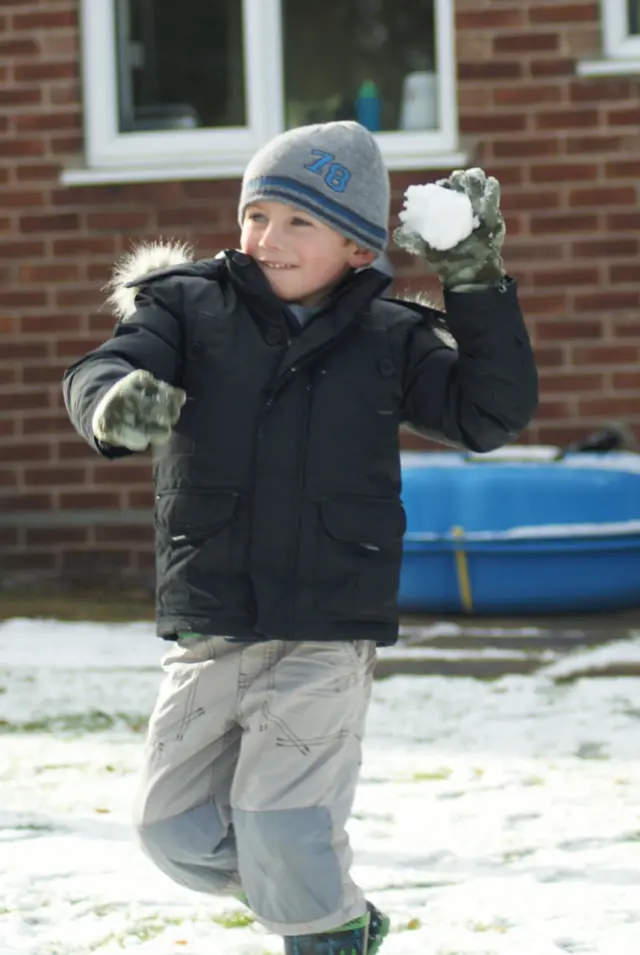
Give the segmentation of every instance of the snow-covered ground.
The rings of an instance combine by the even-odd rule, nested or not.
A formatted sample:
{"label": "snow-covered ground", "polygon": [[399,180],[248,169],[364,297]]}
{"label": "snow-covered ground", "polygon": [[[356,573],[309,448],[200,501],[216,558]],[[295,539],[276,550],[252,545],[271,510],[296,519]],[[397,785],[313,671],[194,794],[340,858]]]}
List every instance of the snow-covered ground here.
{"label": "snow-covered ground", "polygon": [[[382,955],[639,955],[640,947],[640,680],[603,678],[562,683],[572,666],[572,658],[545,661],[538,674],[483,683],[466,678],[398,677],[375,683],[361,781],[350,831],[357,859],[354,873],[373,901],[391,914],[393,928]],[[147,624],[116,626],[19,620],[0,625],[0,955],[113,955],[127,951],[150,955],[260,955],[281,952],[281,941],[248,919],[242,906],[184,891],[155,870],[133,843],[128,812],[145,724],[159,679],[158,661],[163,648]],[[575,655],[577,671],[640,657],[639,639]]]}

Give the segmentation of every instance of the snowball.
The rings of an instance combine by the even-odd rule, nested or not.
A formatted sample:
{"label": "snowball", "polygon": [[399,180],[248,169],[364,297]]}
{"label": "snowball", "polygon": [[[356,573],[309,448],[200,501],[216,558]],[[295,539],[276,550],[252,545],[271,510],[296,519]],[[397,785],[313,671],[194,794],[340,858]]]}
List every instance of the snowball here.
{"label": "snowball", "polygon": [[437,250],[446,250],[456,246],[459,242],[468,237],[479,224],[478,218],[474,216],[470,199],[467,195],[435,184],[409,186],[405,194],[405,206],[398,216],[403,224],[410,230],[420,235],[428,245]]}

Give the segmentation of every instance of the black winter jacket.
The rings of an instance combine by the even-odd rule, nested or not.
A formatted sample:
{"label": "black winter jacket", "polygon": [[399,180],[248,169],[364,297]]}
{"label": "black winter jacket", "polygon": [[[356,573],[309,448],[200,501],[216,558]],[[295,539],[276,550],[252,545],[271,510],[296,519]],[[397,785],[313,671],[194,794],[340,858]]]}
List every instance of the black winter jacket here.
{"label": "black winter jacket", "polygon": [[101,454],[114,459],[130,452],[98,443],[91,434],[91,419],[98,400],[119,379],[137,367],[186,390],[188,398],[169,445],[153,451],[156,504],[157,622],[159,635],[171,639],[181,630],[251,639],[323,640],[368,638],[386,646],[397,640],[397,593],[405,519],[400,497],[399,425],[408,423],[420,432],[475,451],[490,451],[514,439],[530,420],[537,403],[537,372],[512,279],[487,291],[446,294],[446,322],[459,348],[448,347],[434,329],[443,317],[431,309],[380,297],[390,280],[372,268],[350,275],[335,292],[323,311],[298,331],[253,259],[233,250],[219,258],[186,264],[140,279],[135,313],[116,327],[114,337],[73,364],[64,375],[65,401],[74,426]]}

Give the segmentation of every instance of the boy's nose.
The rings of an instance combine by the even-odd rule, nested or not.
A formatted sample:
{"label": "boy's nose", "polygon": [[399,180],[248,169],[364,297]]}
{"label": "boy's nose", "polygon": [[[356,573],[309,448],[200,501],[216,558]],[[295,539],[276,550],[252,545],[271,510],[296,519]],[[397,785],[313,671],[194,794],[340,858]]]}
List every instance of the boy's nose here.
{"label": "boy's nose", "polygon": [[274,225],[270,223],[262,233],[259,244],[266,249],[278,249],[282,248],[282,237],[278,229]]}

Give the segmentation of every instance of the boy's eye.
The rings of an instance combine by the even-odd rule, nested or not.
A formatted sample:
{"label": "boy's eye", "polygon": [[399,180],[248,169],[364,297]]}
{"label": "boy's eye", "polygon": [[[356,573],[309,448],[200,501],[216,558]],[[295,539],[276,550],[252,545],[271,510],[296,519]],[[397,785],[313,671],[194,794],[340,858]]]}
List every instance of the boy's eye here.
{"label": "boy's eye", "polygon": [[252,212],[248,214],[251,221],[261,221],[265,220],[265,217],[263,213],[256,212]]}
{"label": "boy's eye", "polygon": [[311,226],[311,221],[307,220],[300,217],[294,217],[292,220],[293,225],[300,226]]}

